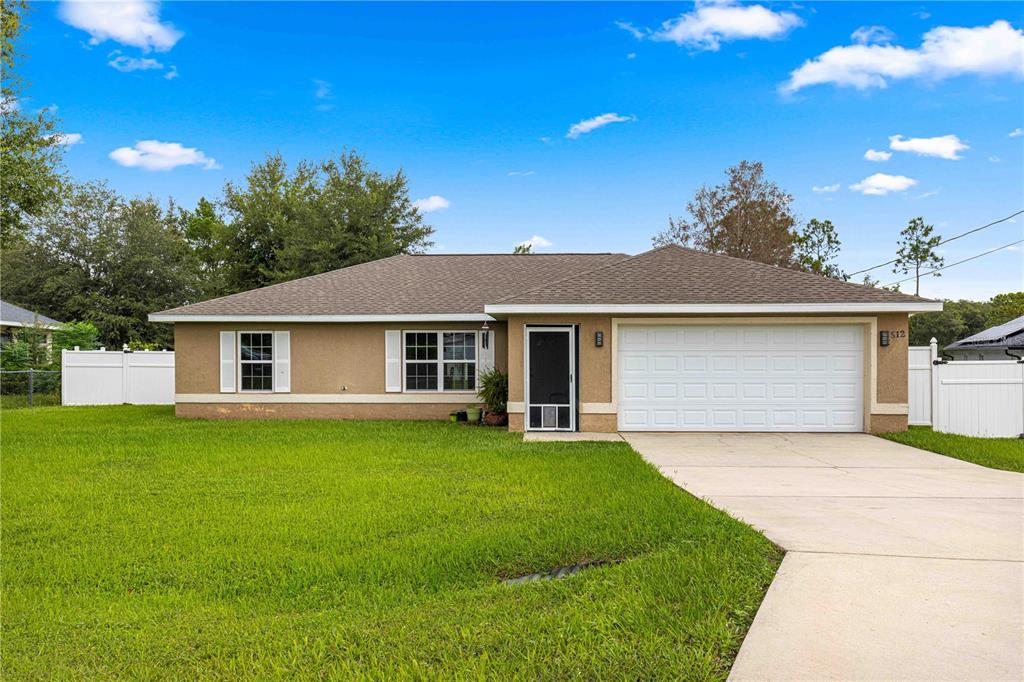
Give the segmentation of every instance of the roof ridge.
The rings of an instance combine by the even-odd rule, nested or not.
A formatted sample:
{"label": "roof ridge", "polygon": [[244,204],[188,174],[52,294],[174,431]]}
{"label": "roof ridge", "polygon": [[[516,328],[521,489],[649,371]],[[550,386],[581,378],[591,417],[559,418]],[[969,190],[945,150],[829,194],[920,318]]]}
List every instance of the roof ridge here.
{"label": "roof ridge", "polygon": [[547,282],[536,287],[519,292],[505,297],[495,302],[496,304],[504,302],[510,299],[540,291],[547,287],[562,283],[573,278],[591,274],[603,269],[625,262],[642,254],[631,255],[627,254],[606,254],[609,255],[621,255],[624,257],[599,266],[593,269],[569,275],[565,277]]}

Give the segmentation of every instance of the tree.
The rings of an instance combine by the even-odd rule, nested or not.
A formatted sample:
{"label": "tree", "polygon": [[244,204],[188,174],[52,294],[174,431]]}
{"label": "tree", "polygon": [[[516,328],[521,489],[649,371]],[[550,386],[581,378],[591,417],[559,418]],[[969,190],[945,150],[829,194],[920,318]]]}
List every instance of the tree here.
{"label": "tree", "polygon": [[33,309],[59,319],[92,321],[106,346],[117,347],[131,341],[155,342],[167,348],[173,345],[172,327],[147,321],[148,313],[199,300],[198,264],[186,239],[178,210],[172,205],[165,212],[153,198],[125,200],[101,183],[67,185],[65,200],[33,219],[24,242],[2,253],[5,294]]}
{"label": "tree", "polygon": [[988,327],[999,325],[1024,315],[1024,291],[996,295],[991,299],[987,313],[986,319],[986,323]]}
{"label": "tree", "polygon": [[19,55],[14,44],[25,27],[23,19],[28,10],[26,0],[0,0],[0,84],[0,186],[0,249],[24,235],[28,218],[37,215],[49,204],[57,200],[61,179],[60,165],[63,151],[55,118],[47,108],[33,114],[22,112],[19,97],[24,84],[14,70]]}
{"label": "tree", "polygon": [[989,326],[986,322],[991,303],[965,300],[948,300],[943,302],[943,310],[939,312],[917,314],[910,317],[910,345],[928,345],[933,337],[938,340],[940,349],[953,342],[984,330]]}
{"label": "tree", "polygon": [[518,244],[514,247],[513,254],[528,254],[532,253],[532,244],[529,242],[525,242]]}
{"label": "tree", "polygon": [[194,211],[182,210],[179,220],[184,226],[184,235],[192,250],[198,263],[200,296],[203,300],[229,293],[226,286],[226,267],[230,257],[226,245],[227,228],[214,203],[201,196]]}
{"label": "tree", "polygon": [[[921,270],[925,267],[934,269],[943,266],[944,258],[938,255],[935,250],[942,240],[940,235],[933,235],[934,227],[924,223],[922,216],[911,220],[908,225],[900,234],[896,259],[893,270],[896,274],[905,274],[914,273],[915,285],[915,295],[919,295]],[[933,276],[942,276],[937,271]]]}
{"label": "tree", "polygon": [[718,253],[781,266],[793,266],[796,218],[790,207],[793,197],[765,178],[763,166],[760,162],[744,161],[726,171],[728,182],[712,187],[702,186],[687,206],[689,218],[670,218],[668,229],[655,236],[653,241],[656,246],[675,243],[712,253]]}
{"label": "tree", "polygon": [[73,349],[77,347],[81,350],[93,350],[99,347],[99,330],[91,322],[65,322],[52,332],[52,346],[53,354],[58,358],[62,349]]}
{"label": "tree", "polygon": [[820,221],[812,218],[794,240],[795,253],[794,258],[796,264],[800,269],[815,274],[836,279],[847,279],[845,275],[834,261],[838,256],[841,244],[836,229],[830,220]]}
{"label": "tree", "polygon": [[365,158],[355,152],[345,152],[338,158],[320,162],[301,161],[291,173],[280,155],[268,156],[264,162],[253,166],[244,186],[226,185],[223,204],[228,216],[223,239],[227,291],[240,291],[404,253],[420,252],[432,243],[428,240],[433,231],[409,198],[407,182],[402,170],[389,177],[369,168]]}

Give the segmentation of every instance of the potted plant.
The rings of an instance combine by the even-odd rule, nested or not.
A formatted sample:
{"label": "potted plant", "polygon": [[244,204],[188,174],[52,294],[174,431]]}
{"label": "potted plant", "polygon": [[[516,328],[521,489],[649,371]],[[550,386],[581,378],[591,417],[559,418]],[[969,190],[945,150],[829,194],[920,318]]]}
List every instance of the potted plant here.
{"label": "potted plant", "polygon": [[486,411],[484,418],[485,423],[492,426],[502,426],[508,423],[507,407],[508,397],[508,376],[496,368],[494,368],[481,374],[478,396],[485,405]]}

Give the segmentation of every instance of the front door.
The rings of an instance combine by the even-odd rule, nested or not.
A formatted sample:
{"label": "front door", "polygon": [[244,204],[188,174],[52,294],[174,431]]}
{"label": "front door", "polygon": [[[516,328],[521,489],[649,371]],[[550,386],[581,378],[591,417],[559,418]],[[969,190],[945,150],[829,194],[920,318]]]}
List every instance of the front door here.
{"label": "front door", "polygon": [[527,327],[526,332],[527,366],[526,397],[526,427],[530,430],[575,430],[575,347],[573,327]]}

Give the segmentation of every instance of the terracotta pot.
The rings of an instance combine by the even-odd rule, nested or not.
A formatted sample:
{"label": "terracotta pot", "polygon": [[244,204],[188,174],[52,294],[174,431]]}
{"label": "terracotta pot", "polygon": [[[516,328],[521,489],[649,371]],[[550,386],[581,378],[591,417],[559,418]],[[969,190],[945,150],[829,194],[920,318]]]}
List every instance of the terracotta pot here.
{"label": "terracotta pot", "polygon": [[497,413],[487,412],[484,417],[484,423],[489,426],[506,426],[508,423],[508,417],[507,413]]}

